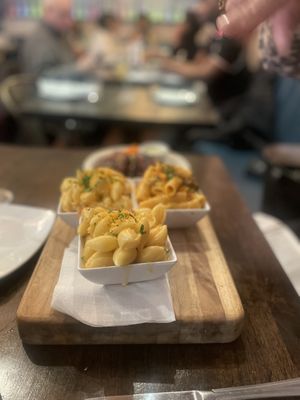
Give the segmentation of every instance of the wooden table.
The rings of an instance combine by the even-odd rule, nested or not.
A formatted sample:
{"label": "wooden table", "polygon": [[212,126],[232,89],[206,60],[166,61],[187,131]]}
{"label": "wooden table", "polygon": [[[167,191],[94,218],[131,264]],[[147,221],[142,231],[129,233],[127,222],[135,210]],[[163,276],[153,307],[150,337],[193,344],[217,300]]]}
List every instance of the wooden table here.
{"label": "wooden table", "polygon": [[[246,322],[241,337],[232,344],[212,345],[85,346],[68,346],[54,347],[22,346],[16,326],[16,310],[37,258],[32,259],[21,271],[0,285],[0,392],[4,400],[80,400],[93,395],[108,395],[177,390],[204,389],[258,383],[296,377],[300,376],[300,301],[237,192],[219,159],[208,157],[204,158],[190,157],[197,177],[209,199],[212,206],[212,220],[238,289],[246,312]],[[0,185],[11,189],[15,194],[17,203],[55,208],[58,196],[59,183],[64,176],[73,173],[87,153],[83,151],[38,150],[9,147],[0,147]]]}
{"label": "wooden table", "polygon": [[[201,126],[207,127],[216,126],[220,119],[220,115],[216,109],[212,104],[206,92],[202,95],[199,103],[182,107],[161,105],[155,102],[152,97],[152,87],[148,85],[137,85],[122,83],[104,84],[103,91],[100,101],[93,104],[86,101],[55,101],[40,98],[30,86],[23,92],[23,98],[19,98],[20,106],[19,110],[20,114],[26,117],[32,117],[50,120],[66,121],[71,118],[80,121],[86,121],[104,123],[111,125],[124,126],[132,128],[144,127],[159,128],[188,128]],[[23,89],[19,86],[19,90]]]}

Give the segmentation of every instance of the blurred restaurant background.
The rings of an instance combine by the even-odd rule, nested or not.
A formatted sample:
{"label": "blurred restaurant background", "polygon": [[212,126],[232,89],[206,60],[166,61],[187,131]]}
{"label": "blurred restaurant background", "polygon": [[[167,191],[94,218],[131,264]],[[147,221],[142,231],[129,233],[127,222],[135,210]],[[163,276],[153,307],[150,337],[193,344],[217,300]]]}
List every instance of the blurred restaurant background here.
{"label": "blurred restaurant background", "polygon": [[0,142],[28,146],[47,146],[55,148],[98,148],[105,146],[156,140],[164,141],[176,151],[219,156],[223,160],[243,197],[252,211],[265,211],[282,219],[299,233],[300,218],[299,205],[300,159],[298,146],[300,139],[300,82],[273,74],[261,68],[257,32],[241,44],[229,38],[219,38],[214,24],[219,8],[216,0],[2,0],[0,4]]}

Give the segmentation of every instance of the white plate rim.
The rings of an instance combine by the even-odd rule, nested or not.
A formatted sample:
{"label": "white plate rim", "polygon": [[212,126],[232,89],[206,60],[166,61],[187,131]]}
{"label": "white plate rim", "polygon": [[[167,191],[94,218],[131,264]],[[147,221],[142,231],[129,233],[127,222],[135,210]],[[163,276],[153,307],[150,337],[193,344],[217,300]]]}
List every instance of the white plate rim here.
{"label": "white plate rim", "polygon": [[28,262],[33,255],[36,254],[43,245],[47,239],[52,228],[54,224],[56,215],[54,211],[49,209],[38,207],[33,207],[25,205],[7,204],[0,204],[0,212],[2,208],[8,208],[21,209],[25,210],[28,209],[32,211],[43,212],[49,214],[49,224],[45,230],[45,234],[41,240],[37,243],[36,247],[23,258],[21,262],[16,263],[4,274],[0,274],[0,281],[5,279],[15,272]]}
{"label": "white plate rim", "polygon": [[[115,146],[111,146],[100,149],[93,152],[84,159],[82,165],[82,169],[88,169],[95,168],[95,164],[96,160],[100,157],[108,156],[112,153],[116,151],[120,151],[124,150],[130,146],[126,145],[117,145]],[[166,161],[164,162],[168,163],[167,158],[169,157],[167,156],[177,159],[178,165],[179,163],[181,167],[184,167],[190,170],[192,170],[192,168],[191,164],[186,157],[182,156],[179,152],[170,151],[166,157]]]}

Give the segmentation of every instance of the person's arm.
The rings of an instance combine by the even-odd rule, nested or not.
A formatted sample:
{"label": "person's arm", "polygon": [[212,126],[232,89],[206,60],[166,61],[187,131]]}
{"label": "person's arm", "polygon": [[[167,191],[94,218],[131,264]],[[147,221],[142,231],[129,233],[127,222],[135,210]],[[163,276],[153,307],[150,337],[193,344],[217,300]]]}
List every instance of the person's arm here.
{"label": "person's arm", "polygon": [[173,72],[183,76],[189,79],[204,79],[202,80],[210,79],[218,75],[223,72],[228,70],[229,67],[225,60],[220,57],[213,55],[202,55],[193,62],[180,62],[172,59],[168,59],[163,62],[162,67],[165,71]]}

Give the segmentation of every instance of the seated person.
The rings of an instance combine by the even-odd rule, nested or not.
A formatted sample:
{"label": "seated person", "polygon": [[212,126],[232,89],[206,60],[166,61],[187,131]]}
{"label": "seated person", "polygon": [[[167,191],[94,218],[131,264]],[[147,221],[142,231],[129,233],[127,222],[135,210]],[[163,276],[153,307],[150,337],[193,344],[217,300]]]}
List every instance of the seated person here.
{"label": "seated person", "polygon": [[197,40],[197,36],[201,26],[198,16],[194,13],[190,11],[187,11],[185,21],[179,27],[176,34],[173,46],[173,55],[176,56],[183,54],[183,58],[189,61],[193,60],[197,53],[198,49]]}
{"label": "seated person", "polygon": [[103,66],[109,66],[114,65],[122,59],[124,54],[119,34],[121,25],[120,20],[112,14],[103,14],[99,19],[88,40],[86,55],[79,60],[80,68],[88,70]]}
{"label": "seated person", "polygon": [[208,86],[208,92],[213,102],[217,106],[221,106],[226,101],[237,96],[241,95],[246,92],[251,81],[251,75],[246,66],[241,47],[239,43],[227,38],[213,39],[206,53],[202,51],[198,53],[193,62],[182,62],[172,59],[165,59],[162,63],[162,68],[167,71],[176,73],[181,75],[188,79],[200,79],[206,81]]}
{"label": "seated person", "polygon": [[[192,61],[181,62],[172,58],[167,58],[162,61],[162,68],[167,71],[177,73],[189,79],[200,79],[207,82],[209,95],[216,106],[222,107],[228,100],[244,94],[247,90],[251,81],[251,74],[246,65],[245,55],[242,45],[234,40],[229,38],[218,38],[216,33],[214,37],[203,49],[196,50],[196,55]],[[201,8],[195,10],[198,14],[199,20],[210,20],[215,17],[217,10],[217,2],[214,0],[202,0],[201,4]]]}
{"label": "seated person", "polygon": [[152,24],[152,23],[148,16],[144,14],[140,14],[137,18],[135,22],[132,34],[130,40],[134,41],[137,40],[141,41],[144,45],[146,47],[151,46],[155,40],[153,33]]}
{"label": "seated person", "polygon": [[71,16],[72,0],[43,0],[43,14],[42,19],[30,37],[25,42],[22,51],[22,67],[23,71],[28,73],[39,74],[48,69],[62,65],[70,64],[74,62],[74,56],[71,47],[66,38],[66,34],[71,30],[73,22]]}
{"label": "seated person", "polygon": [[157,46],[157,38],[153,29],[152,23],[148,16],[144,14],[140,14],[135,21],[132,28],[129,33],[123,38],[127,61],[128,65],[134,67],[139,67],[145,64],[146,53],[148,49]]}

